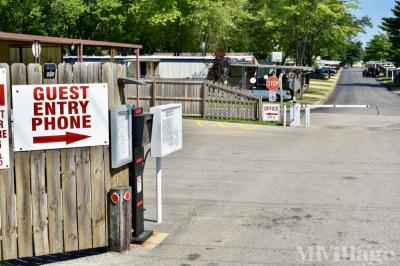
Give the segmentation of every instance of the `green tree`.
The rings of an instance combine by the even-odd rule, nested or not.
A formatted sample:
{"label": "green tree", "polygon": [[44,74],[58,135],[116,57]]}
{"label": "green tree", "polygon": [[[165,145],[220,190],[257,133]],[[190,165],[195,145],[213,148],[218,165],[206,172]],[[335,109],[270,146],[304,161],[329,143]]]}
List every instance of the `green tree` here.
{"label": "green tree", "polygon": [[388,36],[393,48],[392,55],[390,56],[390,60],[392,60],[396,62],[396,63],[400,65],[400,1],[396,0],[394,9],[392,9],[394,16],[392,17],[387,18],[383,18],[383,22],[381,28],[385,31],[387,32]]}
{"label": "green tree", "polygon": [[203,41],[209,50],[214,50],[221,47],[226,48],[230,46],[240,30],[238,26],[247,15],[241,7],[247,0],[137,0],[129,6],[128,25],[129,31],[132,32],[132,38],[142,42],[146,46],[149,51],[158,51],[163,50],[170,51],[174,51],[178,54],[183,51],[200,51]]}
{"label": "green tree", "polygon": [[341,60],[348,64],[352,66],[355,62],[364,60],[363,59],[364,53],[365,53],[362,42],[360,41],[348,41],[350,42],[345,45],[343,52],[344,51],[343,55],[341,56]]}
{"label": "green tree", "polygon": [[387,35],[383,34],[378,34],[373,37],[368,43],[366,49],[364,59],[364,61],[370,61],[387,60],[391,57],[392,49],[392,45]]}
{"label": "green tree", "polygon": [[258,52],[260,48],[265,50],[266,54],[270,52],[277,46],[287,55],[296,59],[296,64],[311,65],[317,56],[325,56],[332,57],[342,51],[344,45],[353,37],[364,30],[364,27],[370,25],[370,20],[366,17],[359,19],[350,13],[350,9],[358,7],[357,2],[352,0],[347,1],[337,0],[248,0],[249,11],[259,19],[250,23],[256,27],[251,35],[255,40],[251,42],[257,47],[251,47]]}

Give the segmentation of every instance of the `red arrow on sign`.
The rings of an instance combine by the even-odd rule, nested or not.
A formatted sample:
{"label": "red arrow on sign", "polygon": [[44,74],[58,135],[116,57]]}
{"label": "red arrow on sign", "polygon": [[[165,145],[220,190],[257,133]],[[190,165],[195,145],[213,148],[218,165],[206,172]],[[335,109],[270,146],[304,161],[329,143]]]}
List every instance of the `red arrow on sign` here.
{"label": "red arrow on sign", "polygon": [[61,142],[65,142],[66,144],[70,144],[87,138],[91,137],[91,136],[80,134],[70,132],[66,132],[65,135],[42,136],[34,137],[33,138],[33,143],[35,144],[48,143]]}

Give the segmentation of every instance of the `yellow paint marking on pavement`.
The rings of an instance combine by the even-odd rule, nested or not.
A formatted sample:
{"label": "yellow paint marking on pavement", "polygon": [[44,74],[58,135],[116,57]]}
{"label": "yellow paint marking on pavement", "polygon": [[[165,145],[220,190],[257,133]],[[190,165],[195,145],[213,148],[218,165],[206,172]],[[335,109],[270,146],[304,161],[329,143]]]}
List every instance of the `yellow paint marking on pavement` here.
{"label": "yellow paint marking on pavement", "polygon": [[250,126],[241,124],[240,127],[246,130],[247,131],[254,131],[255,129],[255,127],[254,126]]}
{"label": "yellow paint marking on pavement", "polygon": [[226,126],[224,124],[219,122],[218,125],[220,128],[226,130]]}
{"label": "yellow paint marking on pavement", "polygon": [[202,128],[204,128],[204,125],[199,121],[197,121],[197,127]]}
{"label": "yellow paint marking on pavement", "polygon": [[153,235],[145,242],[141,245],[133,244],[131,244],[131,247],[137,249],[153,249],[158,246],[167,238],[169,234],[167,233],[157,232],[153,232]]}

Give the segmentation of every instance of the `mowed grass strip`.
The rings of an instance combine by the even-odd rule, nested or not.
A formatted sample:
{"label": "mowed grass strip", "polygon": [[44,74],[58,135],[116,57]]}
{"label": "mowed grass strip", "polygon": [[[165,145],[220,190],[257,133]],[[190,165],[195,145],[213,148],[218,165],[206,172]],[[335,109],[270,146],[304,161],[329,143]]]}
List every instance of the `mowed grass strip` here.
{"label": "mowed grass strip", "polygon": [[383,83],[387,86],[389,90],[394,92],[398,94],[400,94],[400,84],[399,84],[392,82],[392,78],[390,77],[386,77],[381,74],[381,75],[377,80]]}
{"label": "mowed grass strip", "polygon": [[334,76],[331,76],[331,78],[326,80],[315,79],[311,79],[309,88],[304,92],[302,99],[299,98],[298,101],[302,104],[317,104],[322,102],[326,100],[334,89],[336,84],[336,83],[340,77],[341,71],[339,71],[339,73]]}

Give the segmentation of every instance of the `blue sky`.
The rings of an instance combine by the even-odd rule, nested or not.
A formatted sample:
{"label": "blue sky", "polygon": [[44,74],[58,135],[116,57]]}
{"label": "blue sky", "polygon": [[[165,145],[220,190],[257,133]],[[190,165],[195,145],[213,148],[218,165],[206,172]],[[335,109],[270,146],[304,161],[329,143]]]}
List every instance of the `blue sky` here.
{"label": "blue sky", "polygon": [[395,5],[395,0],[360,0],[361,10],[351,10],[355,15],[359,17],[366,16],[370,17],[374,26],[373,28],[367,28],[365,34],[360,34],[360,40],[364,42],[364,44],[370,40],[372,36],[380,32],[379,26],[381,23],[383,17],[390,17],[394,15],[391,10]]}

